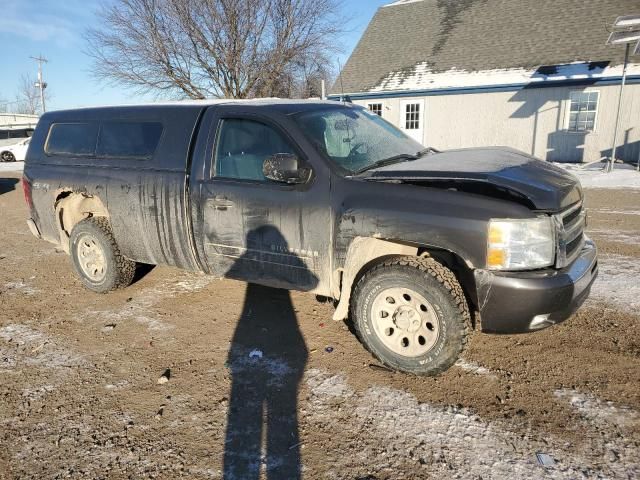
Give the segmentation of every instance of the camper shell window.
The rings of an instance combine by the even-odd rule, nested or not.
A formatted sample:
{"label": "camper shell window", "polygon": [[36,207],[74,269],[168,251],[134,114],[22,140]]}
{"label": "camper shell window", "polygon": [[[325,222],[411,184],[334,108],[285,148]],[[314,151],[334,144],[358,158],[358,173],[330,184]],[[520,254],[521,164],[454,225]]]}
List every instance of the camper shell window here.
{"label": "camper shell window", "polygon": [[90,123],[53,123],[50,129],[45,150],[48,155],[86,156],[100,158],[119,158],[148,159],[152,157],[159,143],[163,130],[162,124],[157,122],[100,122]]}

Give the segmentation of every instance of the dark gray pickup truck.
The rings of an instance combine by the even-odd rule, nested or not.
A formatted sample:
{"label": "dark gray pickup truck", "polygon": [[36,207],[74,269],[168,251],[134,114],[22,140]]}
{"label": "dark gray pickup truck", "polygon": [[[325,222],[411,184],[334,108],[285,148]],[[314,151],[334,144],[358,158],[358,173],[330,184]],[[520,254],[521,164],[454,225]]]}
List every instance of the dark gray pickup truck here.
{"label": "dark gray pickup truck", "polygon": [[81,280],[91,290],[102,293],[131,284],[137,263],[163,265],[277,287],[311,292],[336,302],[335,321],[350,318],[361,341],[383,363],[395,369],[420,374],[436,374],[456,362],[471,329],[497,333],[532,332],[565,320],[585,299],[597,274],[596,246],[584,235],[585,215],[582,190],[576,178],[561,169],[509,148],[464,149],[441,152],[423,147],[374,114],[360,107],[336,102],[267,100],[199,102],[81,109],[46,113],[38,123],[27,156],[23,184],[29,211],[28,223],[33,234],[66,249]]}

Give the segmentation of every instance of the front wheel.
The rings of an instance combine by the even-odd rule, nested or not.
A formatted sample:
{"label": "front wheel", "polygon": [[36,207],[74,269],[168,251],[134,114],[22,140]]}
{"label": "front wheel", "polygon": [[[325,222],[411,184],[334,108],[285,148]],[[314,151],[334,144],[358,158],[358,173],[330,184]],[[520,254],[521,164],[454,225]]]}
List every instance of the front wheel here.
{"label": "front wheel", "polygon": [[70,252],[73,265],[75,270],[85,287],[97,293],[105,293],[130,285],[134,278],[136,263],[122,256],[113,235],[108,219],[101,217],[91,217],[80,222],[73,228],[70,238]]}
{"label": "front wheel", "polygon": [[352,317],[356,333],[366,348],[385,365],[404,372],[422,375],[436,375],[446,370],[457,360],[465,345],[470,321],[468,308],[462,288],[452,272],[431,257],[399,257],[380,264],[369,271],[357,283],[352,304]]}
{"label": "front wheel", "polygon": [[8,151],[5,151],[0,154],[0,159],[4,162],[15,162],[16,159],[13,153]]}

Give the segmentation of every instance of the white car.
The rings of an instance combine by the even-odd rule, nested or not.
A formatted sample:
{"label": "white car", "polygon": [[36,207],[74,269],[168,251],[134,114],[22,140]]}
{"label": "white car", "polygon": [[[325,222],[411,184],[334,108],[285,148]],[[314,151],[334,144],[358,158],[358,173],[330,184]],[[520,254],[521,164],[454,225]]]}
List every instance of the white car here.
{"label": "white car", "polygon": [[24,161],[31,138],[27,138],[14,145],[4,146],[0,147],[0,161],[7,162]]}

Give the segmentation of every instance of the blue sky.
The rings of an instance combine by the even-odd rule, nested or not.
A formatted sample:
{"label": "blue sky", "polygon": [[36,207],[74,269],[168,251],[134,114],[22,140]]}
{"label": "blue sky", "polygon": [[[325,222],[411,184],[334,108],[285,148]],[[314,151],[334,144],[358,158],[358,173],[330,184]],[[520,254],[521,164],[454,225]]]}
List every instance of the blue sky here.
{"label": "blue sky", "polygon": [[[50,87],[52,98],[47,106],[47,110],[98,104],[109,104],[142,100],[135,92],[118,87],[111,87],[92,77],[89,72],[91,61],[84,53],[83,31],[87,28],[100,22],[94,11],[99,4],[98,0],[1,0],[0,43],[1,47],[0,64],[3,73],[0,77],[0,99],[3,103],[15,100],[21,75],[29,73],[35,78],[37,70],[36,62],[28,57],[42,55],[50,61],[44,67],[44,76]],[[343,37],[344,53],[339,57],[343,65],[378,7],[392,0],[343,0],[345,16],[351,19],[348,25],[349,31]]]}

